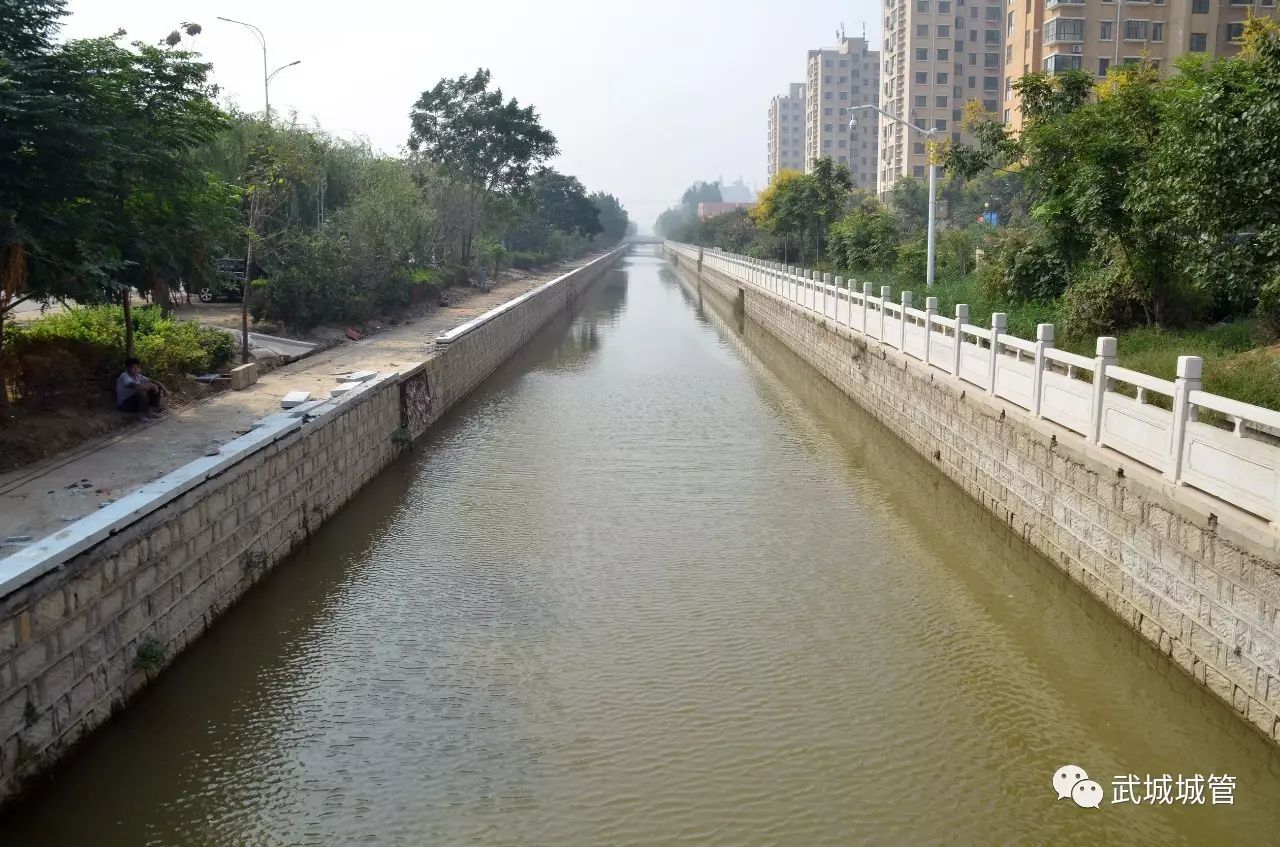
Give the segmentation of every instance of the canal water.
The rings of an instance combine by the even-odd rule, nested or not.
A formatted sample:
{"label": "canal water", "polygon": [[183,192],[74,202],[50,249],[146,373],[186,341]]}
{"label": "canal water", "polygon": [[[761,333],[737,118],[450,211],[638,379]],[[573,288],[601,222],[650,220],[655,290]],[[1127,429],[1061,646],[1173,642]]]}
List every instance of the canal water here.
{"label": "canal water", "polygon": [[[1274,749],[802,363],[727,306],[689,293],[657,256],[637,254],[599,283],[572,315],[551,326],[239,604],[131,706],[0,824],[3,845],[298,844],[1252,844],[1275,843],[1280,807],[1280,759]],[[1113,805],[1117,775],[1234,776],[1233,802]],[[1093,810],[1056,797],[1051,776],[1070,763],[1103,786],[1107,801]]]}

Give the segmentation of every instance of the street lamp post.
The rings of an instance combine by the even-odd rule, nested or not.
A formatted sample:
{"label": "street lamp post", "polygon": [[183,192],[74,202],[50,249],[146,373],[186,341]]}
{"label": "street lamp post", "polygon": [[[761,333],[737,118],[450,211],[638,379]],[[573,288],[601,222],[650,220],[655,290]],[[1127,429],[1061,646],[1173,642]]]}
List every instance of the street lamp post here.
{"label": "street lamp post", "polygon": [[281,66],[268,73],[267,47],[264,34],[259,28],[251,24],[218,15],[218,20],[233,23],[244,27],[250,30],[258,41],[262,49],[263,57],[264,91],[264,106],[266,122],[270,125],[271,117],[269,95],[269,83],[274,76],[284,69],[300,64],[301,60],[296,60]]}
{"label": "street lamp post", "polygon": [[[930,150],[928,219],[927,226],[927,287],[933,287],[935,280],[936,271],[937,171],[937,166],[934,160],[934,151]],[[922,134],[931,142],[935,140],[937,130],[924,129],[889,113],[874,103],[853,108],[851,111],[873,110],[899,124]],[[849,125],[851,130],[856,126],[856,118],[851,117]]]}

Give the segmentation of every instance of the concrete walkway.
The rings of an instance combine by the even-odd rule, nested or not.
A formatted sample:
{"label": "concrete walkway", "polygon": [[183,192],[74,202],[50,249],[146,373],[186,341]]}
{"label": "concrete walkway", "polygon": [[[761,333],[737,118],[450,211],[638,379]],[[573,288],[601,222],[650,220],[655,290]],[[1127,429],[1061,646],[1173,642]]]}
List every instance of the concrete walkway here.
{"label": "concrete walkway", "polygon": [[[138,424],[82,445],[73,451],[0,475],[0,541],[13,536],[37,539],[56,532],[69,522],[88,515],[104,504],[197,458],[250,429],[258,418],[280,410],[280,399],[289,391],[306,390],[323,399],[338,382],[338,374],[359,370],[384,371],[403,370],[432,356],[436,336],[492,309],[592,259],[594,255],[523,279],[503,282],[486,292],[450,290],[451,304],[417,320],[384,331],[357,342],[349,342],[312,355],[264,375],[257,384],[241,392],[223,392],[146,424]],[[20,545],[0,547],[0,557],[20,549]]]}

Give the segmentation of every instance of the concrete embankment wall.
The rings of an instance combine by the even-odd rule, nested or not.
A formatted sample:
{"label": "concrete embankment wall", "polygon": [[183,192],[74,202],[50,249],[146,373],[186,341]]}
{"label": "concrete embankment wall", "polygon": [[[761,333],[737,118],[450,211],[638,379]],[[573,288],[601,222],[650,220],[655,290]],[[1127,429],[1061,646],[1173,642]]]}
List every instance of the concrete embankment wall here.
{"label": "concrete embankment wall", "polygon": [[746,317],[768,331],[1028,541],[1201,684],[1206,686],[1272,741],[1280,740],[1280,570],[1275,528],[1185,487],[1168,485],[1156,472],[1106,449],[1080,444],[1075,435],[1048,422],[1029,418],[1024,411],[846,327],[800,307],[759,286],[743,283],[670,252],[683,284],[740,305]]}
{"label": "concrete embankment wall", "polygon": [[261,577],[296,548],[437,419],[473,389],[616,262],[624,250],[601,257],[438,338],[436,355],[402,373],[380,374],[341,399],[266,418],[251,432],[221,447],[219,455],[202,458],[0,564],[0,806],[15,797],[32,777],[44,771],[139,691]]}

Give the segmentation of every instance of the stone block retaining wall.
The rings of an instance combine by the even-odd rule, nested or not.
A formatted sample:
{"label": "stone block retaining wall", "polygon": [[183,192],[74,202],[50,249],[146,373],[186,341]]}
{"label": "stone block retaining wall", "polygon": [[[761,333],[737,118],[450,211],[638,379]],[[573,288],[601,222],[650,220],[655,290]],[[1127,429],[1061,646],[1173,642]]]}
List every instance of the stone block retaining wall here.
{"label": "stone block retaining wall", "polygon": [[315,418],[263,428],[262,442],[242,459],[137,519],[121,522],[103,539],[0,597],[0,805],[16,796],[29,778],[42,772],[128,701],[247,590],[293,550],[399,454],[410,436],[416,437],[482,381],[607,270],[624,253],[620,249],[506,304],[454,332],[440,352],[404,374],[382,374],[340,400],[315,409]]}
{"label": "stone block retaining wall", "polygon": [[1170,485],[1155,472],[1106,449],[1087,446],[1077,436],[1049,422],[1031,419],[1010,405],[843,326],[802,309],[758,286],[746,285],[678,256],[672,256],[684,284],[742,304],[746,316],[777,338],[1018,533],[1272,741],[1280,740],[1280,544],[1274,526],[1188,488]]}

